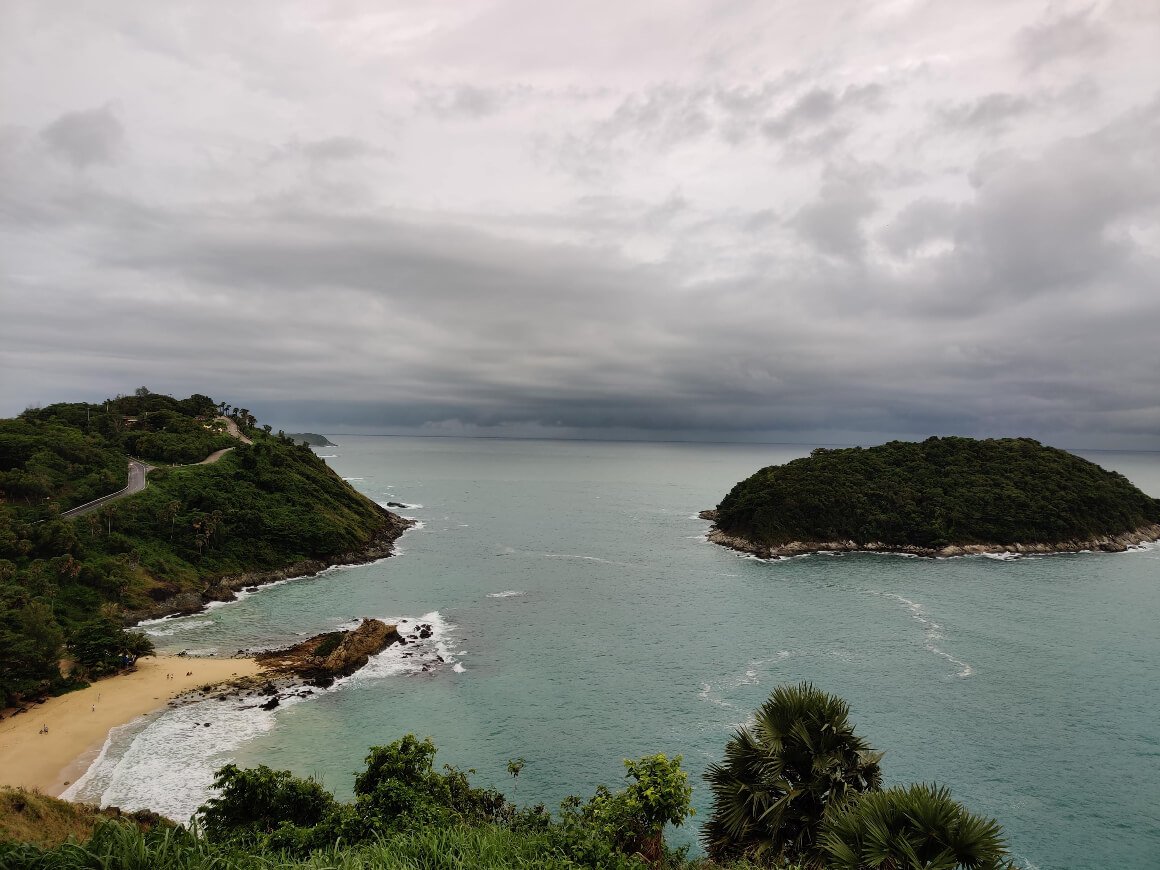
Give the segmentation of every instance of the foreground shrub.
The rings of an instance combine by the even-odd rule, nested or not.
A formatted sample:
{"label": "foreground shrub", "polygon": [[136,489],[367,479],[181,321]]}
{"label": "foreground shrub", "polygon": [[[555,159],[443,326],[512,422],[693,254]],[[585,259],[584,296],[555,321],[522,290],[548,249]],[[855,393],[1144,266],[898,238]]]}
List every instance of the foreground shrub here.
{"label": "foreground shrub", "polygon": [[707,852],[716,860],[747,857],[760,862],[812,858],[825,812],[862,793],[880,788],[880,752],[874,752],[866,741],[855,734],[846,702],[807,683],[778,687],[756,713],[753,728],[741,727],[727,744],[723,763],[710,765],[704,775],[714,795],[711,816],[701,835]]}
{"label": "foreground shrub", "polygon": [[917,784],[864,795],[827,819],[819,843],[831,870],[874,870],[879,867],[898,870],[992,870],[1010,867],[1001,826],[994,820],[972,814],[951,798],[949,790],[931,785]]}

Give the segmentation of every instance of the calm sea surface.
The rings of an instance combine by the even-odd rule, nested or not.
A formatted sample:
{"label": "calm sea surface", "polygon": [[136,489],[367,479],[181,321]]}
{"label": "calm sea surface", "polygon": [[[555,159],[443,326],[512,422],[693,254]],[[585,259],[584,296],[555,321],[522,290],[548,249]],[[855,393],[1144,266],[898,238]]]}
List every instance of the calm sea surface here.
{"label": "calm sea surface", "polygon": [[[477,781],[512,792],[507,759],[526,757],[516,798],[555,805],[568,794],[590,795],[597,784],[619,785],[623,759],[657,751],[684,755],[699,813],[674,839],[693,839],[710,803],[699,774],[778,683],[808,680],[849,700],[858,730],[886,754],[886,781],[945,783],[969,809],[998,817],[1027,868],[1160,868],[1160,547],[1115,554],[933,560],[864,554],[760,562],[705,543],[706,523],[694,517],[757,468],[806,455],[811,447],[391,438],[332,436],[341,446],[318,451],[355,487],[378,502],[397,501],[423,526],[404,535],[397,558],[277,585],[206,613],[147,625],[161,649],[222,653],[291,642],[366,615],[431,623],[431,641],[392,649],[336,688],[267,712],[207,701],[140,721],[116,733],[74,794],[128,807],[146,805],[184,819],[208,793],[211,771],[229,759],[312,774],[346,797],[368,747],[411,732],[435,738],[440,761],[477,769]],[[1160,454],[1083,453],[1160,498]]]}

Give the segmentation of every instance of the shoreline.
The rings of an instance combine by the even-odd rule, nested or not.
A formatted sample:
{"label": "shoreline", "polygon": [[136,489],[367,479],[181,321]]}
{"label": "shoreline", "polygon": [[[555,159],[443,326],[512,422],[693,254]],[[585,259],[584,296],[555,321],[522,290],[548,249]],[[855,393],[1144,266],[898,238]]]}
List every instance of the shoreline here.
{"label": "shoreline", "polygon": [[976,555],[1011,553],[1022,555],[1046,555],[1087,552],[1123,552],[1143,544],[1160,541],[1160,524],[1154,524],[1116,535],[1107,535],[1085,540],[1057,542],[1050,544],[1033,543],[989,544],[951,544],[941,548],[932,548],[876,542],[861,544],[851,541],[834,541],[824,542],[794,541],[776,546],[758,544],[742,537],[729,534],[716,526],[716,510],[706,510],[699,513],[700,518],[714,523],[706,535],[709,542],[763,559],[783,558],[818,553],[847,553],[862,552],[917,556],[925,558],[953,558]]}
{"label": "shoreline", "polygon": [[[9,715],[0,721],[0,785],[32,789],[56,797],[85,772],[104,744],[111,730],[145,715],[165,708],[171,701],[192,690],[263,674],[263,667],[253,658],[193,658],[185,656],[150,656],[138,660],[135,670],[102,679],[83,689],[27,705],[24,713]],[[46,724],[49,732],[40,733]]]}
{"label": "shoreline", "polygon": [[415,520],[407,519],[382,507],[388,519],[387,526],[364,546],[355,550],[322,559],[307,559],[275,569],[261,570],[222,577],[213,581],[201,592],[184,592],[159,602],[151,607],[125,612],[122,616],[123,623],[131,628],[141,622],[173,616],[185,616],[203,612],[210,603],[235,601],[237,592],[292,579],[312,577],[331,568],[356,566],[376,562],[394,555],[394,544],[407,531],[417,524]]}

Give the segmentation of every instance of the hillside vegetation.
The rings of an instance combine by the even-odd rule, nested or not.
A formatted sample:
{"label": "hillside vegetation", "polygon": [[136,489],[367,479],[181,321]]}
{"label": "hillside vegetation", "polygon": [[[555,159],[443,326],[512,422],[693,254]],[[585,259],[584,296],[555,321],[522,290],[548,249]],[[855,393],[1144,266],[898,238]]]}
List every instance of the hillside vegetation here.
{"label": "hillside vegetation", "polygon": [[89,805],[73,803],[44,795],[35,791],[0,786],[0,842],[25,843],[42,848],[52,848],[68,841],[87,841],[103,821],[115,820],[147,831],[157,827],[174,827],[172,822],[148,811],[125,814],[113,808],[103,810]]}
{"label": "hillside vegetation", "polygon": [[[76,660],[82,677],[99,676],[147,649],[121,640],[119,624],[127,618],[198,606],[205,597],[230,597],[222,578],[348,557],[374,544],[384,548],[407,524],[356,492],[308,448],[260,427],[245,408],[228,415],[254,443],[248,446],[228,436],[217,418],[230,408],[201,395],[179,400],[144,391],[97,405],[65,404],[27,411],[15,419],[0,421],[0,708],[17,698],[63,687],[57,661],[67,655]],[[225,447],[233,448],[212,465],[159,466],[150,473],[146,490],[75,519],[61,516],[62,511],[125,487],[128,454],[154,462],[196,462]]]}
{"label": "hillside vegetation", "polygon": [[1143,493],[1122,476],[1072,454],[1025,438],[979,440],[960,437],[931,438],[919,443],[895,441],[871,448],[817,449],[808,457],[763,469],[736,485],[720,503],[714,517],[718,531],[760,547],[773,549],[791,542],[852,542],[856,545],[881,544],[936,549],[952,545],[1058,544],[1062,542],[1087,542],[1131,532],[1160,522],[1160,501]]}

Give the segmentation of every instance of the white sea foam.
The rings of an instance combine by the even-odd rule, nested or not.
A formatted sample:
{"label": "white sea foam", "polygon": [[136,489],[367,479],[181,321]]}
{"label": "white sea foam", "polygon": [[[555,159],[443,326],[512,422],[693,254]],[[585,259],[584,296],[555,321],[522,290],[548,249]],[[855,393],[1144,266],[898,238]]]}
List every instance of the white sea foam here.
{"label": "white sea foam", "polygon": [[[458,661],[452,648],[457,645],[450,640],[457,626],[446,621],[438,611],[433,611],[418,618],[382,618],[384,622],[397,624],[399,633],[407,639],[406,645],[393,645],[371,659],[367,666],[334,685],[349,682],[361,682],[397,675],[414,675],[436,671],[450,665],[454,673],[461,673],[465,670]],[[417,636],[419,625],[431,625],[431,636],[425,640]]]}
{"label": "white sea foam", "polygon": [[865,590],[870,594],[875,594],[898,601],[906,607],[912,617],[923,626],[924,632],[923,646],[928,651],[947,660],[958,667],[957,676],[963,678],[970,677],[974,672],[974,668],[968,663],[951,655],[939,647],[936,642],[945,639],[941,630],[943,626],[930,618],[921,604],[898,594],[873,590]]}
{"label": "white sea foam", "polygon": [[734,704],[721,695],[735,690],[743,686],[758,685],[761,681],[760,677],[762,666],[781,661],[793,655],[789,650],[781,650],[771,658],[750,660],[741,674],[724,679],[715,684],[705,682],[697,696],[703,701],[725,709],[734,709]]}
{"label": "white sea foam", "polygon": [[363,477],[343,477],[342,480],[345,481],[362,481],[366,479]]}
{"label": "white sea foam", "polygon": [[[200,619],[191,618],[180,621],[175,621],[171,623],[172,627],[167,629],[151,627],[145,629],[144,633],[148,635],[158,637],[171,636],[181,632],[216,624],[216,621],[211,619]],[[156,624],[165,624],[160,622]]]}
{"label": "white sea foam", "polygon": [[528,594],[524,591],[514,590],[506,590],[500,592],[490,593],[486,594],[488,598],[499,599],[509,598],[513,597],[522,596]]}
{"label": "white sea foam", "polygon": [[337,454],[317,454],[318,457],[326,459],[331,458],[337,458],[341,455]]}
{"label": "white sea foam", "polygon": [[[149,808],[182,823],[211,795],[214,770],[231,761],[245,743],[275,728],[281,711],[311,698],[283,694],[276,710],[261,710],[259,697],[201,701],[142,717],[112,730],[91,767],[63,793],[64,798],[131,809]],[[467,671],[451,650],[459,645],[452,638],[456,627],[434,611],[417,618],[384,619],[397,625],[404,636],[416,636],[405,645],[394,644],[370,660],[366,667],[324,690],[314,689],[313,693],[341,691],[349,684],[400,676]],[[417,638],[419,625],[431,625],[431,637]],[[344,625],[353,628],[359,620]]]}
{"label": "white sea foam", "polygon": [[[252,708],[258,701],[242,702],[232,700],[227,702],[204,701],[166,711],[158,716],[145,717],[111,732],[96,761],[62,796],[66,799],[118,806],[125,810],[152,809],[177,821],[185,822],[210,794],[214,771],[227,762],[242,744],[274,727],[275,712]],[[282,703],[288,705],[300,701],[291,697]]]}

